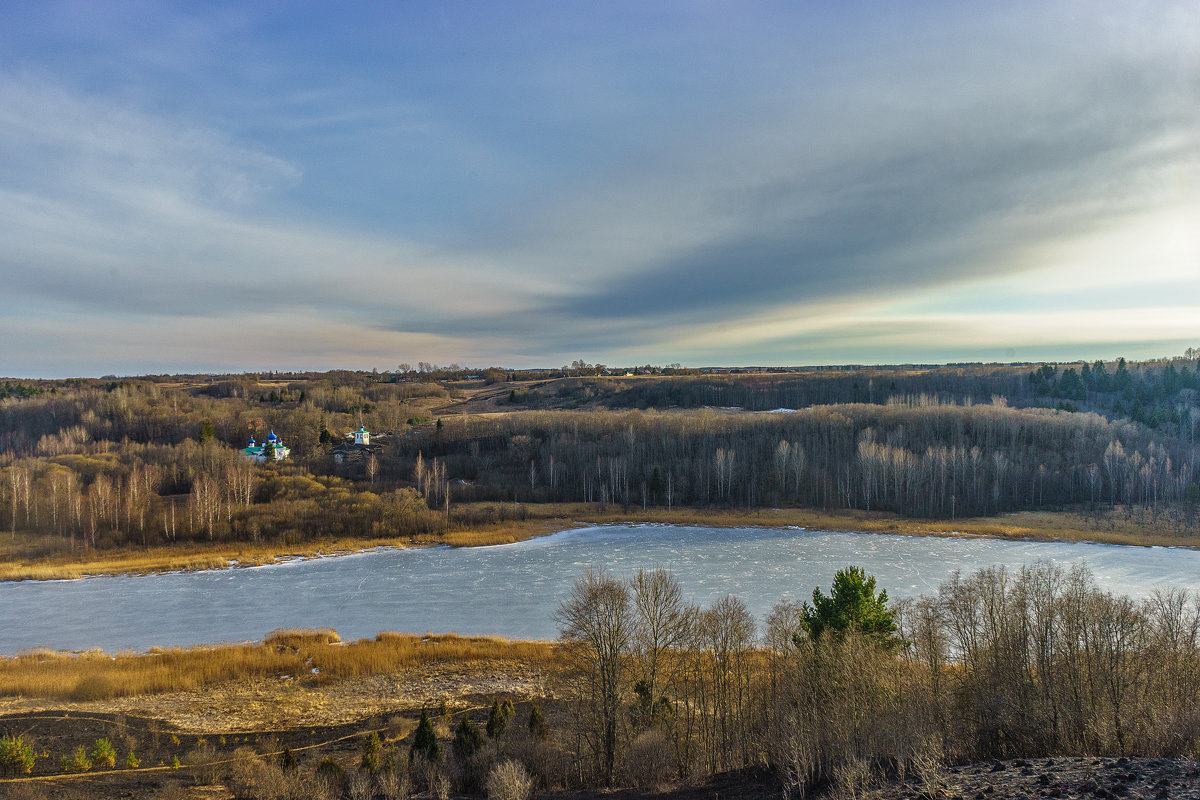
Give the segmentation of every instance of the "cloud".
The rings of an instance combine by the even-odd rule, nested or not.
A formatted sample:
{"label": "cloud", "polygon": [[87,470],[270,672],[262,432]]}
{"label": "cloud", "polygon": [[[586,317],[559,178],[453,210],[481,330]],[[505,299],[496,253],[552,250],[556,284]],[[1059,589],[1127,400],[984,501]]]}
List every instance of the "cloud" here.
{"label": "cloud", "polygon": [[[115,24],[96,24],[76,37],[91,56],[46,59],[24,44],[25,61],[0,58],[0,311],[9,320],[54,319],[63,335],[23,339],[31,350],[89,346],[88,324],[147,359],[145,340],[182,363],[208,363],[222,352],[240,364],[246,347],[229,330],[254,331],[254,349],[287,358],[353,356],[343,344],[357,337],[362,359],[542,363],[544,359],[786,361],[799,352],[810,362],[877,352],[941,353],[948,338],[979,350],[1008,340],[1003,324],[1027,325],[1026,347],[1042,331],[1068,348],[1083,344],[1053,324],[1052,309],[1099,337],[1092,312],[1128,313],[1135,324],[1111,326],[1132,342],[1171,340],[1139,310],[1163,306],[1145,286],[1186,298],[1200,291],[1200,242],[1185,233],[1200,203],[1200,21],[1189,5],[1096,9],[1069,3],[964,10],[938,3],[866,13],[778,5],[771,10],[673,5],[649,13],[657,24],[635,26],[616,10],[540,18],[546,35],[530,41],[517,13],[459,25],[452,8],[430,18],[390,16],[369,32],[356,20],[286,29],[264,15],[156,13],[144,32],[163,31],[158,45],[139,47]],[[987,314],[1035,311],[994,325]],[[101,79],[79,77],[94,64]]]}

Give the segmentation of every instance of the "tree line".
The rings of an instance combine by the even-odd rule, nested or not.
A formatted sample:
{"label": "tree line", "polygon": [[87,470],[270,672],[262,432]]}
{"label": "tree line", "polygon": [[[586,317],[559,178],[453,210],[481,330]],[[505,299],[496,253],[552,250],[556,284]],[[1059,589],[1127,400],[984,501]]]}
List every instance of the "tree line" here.
{"label": "tree line", "polygon": [[[450,398],[450,389],[421,378],[426,372],[383,374],[340,372],[290,380],[287,376],[227,376],[188,382],[158,379],[7,382],[0,404],[0,530],[48,533],[70,546],[144,545],[185,540],[293,541],[333,533],[364,536],[430,532],[474,517],[470,502],[579,502],[626,507],[790,507],[879,510],[917,517],[952,518],[1035,509],[1075,509],[1193,532],[1197,526],[1196,427],[1200,420],[1190,362],[1118,365],[1090,364],[1083,379],[1069,368],[1042,368],[1032,377],[1015,368],[950,367],[923,371],[856,370],[798,374],[564,379],[529,391],[611,386],[613,392],[644,393],[667,387],[684,399],[722,391],[746,399],[742,409],[554,410],[428,419],[430,404]],[[1030,405],[1076,374],[1093,404],[1150,386],[1176,404],[1156,427],[1097,411],[1076,412]],[[329,448],[359,424],[396,434],[379,454],[361,463],[335,464]],[[251,435],[261,440],[271,430],[293,450],[290,461],[262,470],[239,460],[237,451]],[[747,407],[787,408],[790,401],[862,396],[863,402],[818,403],[792,411],[749,413]]]}
{"label": "tree line", "polygon": [[791,794],[832,787],[853,793],[878,777],[924,774],[947,761],[1096,754],[1189,757],[1200,726],[1191,710],[1200,699],[1200,605],[1192,592],[1162,589],[1143,602],[1102,591],[1086,568],[1039,562],[1014,572],[998,567],[950,578],[935,596],[889,605],[862,570],[839,571],[829,598],[816,589],[813,603],[779,602],[760,628],[739,599],[728,595],[703,608],[684,599],[678,580],[664,570],[640,571],[626,579],[595,571],[580,578],[558,610],[562,645],[572,666],[567,690],[575,728],[560,740],[592,785],[642,785],[758,765],[771,765]]}
{"label": "tree line", "polygon": [[885,510],[917,517],[954,518],[1029,509],[1118,508],[1139,521],[1168,522],[1181,531],[1195,530],[1197,499],[1196,451],[1189,441],[1163,435],[1126,420],[1110,420],[1098,414],[1010,407],[1001,400],[984,405],[948,404],[926,397],[886,405],[856,404],[821,406],[788,413],[668,412],[529,412],[498,417],[446,419],[442,428],[399,441],[389,455],[401,473],[419,457],[441,461],[458,500],[575,501],[630,506],[792,506],[831,509]]}

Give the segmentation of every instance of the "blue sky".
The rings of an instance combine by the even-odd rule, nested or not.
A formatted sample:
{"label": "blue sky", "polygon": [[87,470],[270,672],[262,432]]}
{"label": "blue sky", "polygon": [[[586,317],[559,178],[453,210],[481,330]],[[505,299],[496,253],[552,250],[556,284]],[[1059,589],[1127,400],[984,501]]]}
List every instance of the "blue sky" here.
{"label": "blue sky", "polygon": [[0,375],[32,377],[160,372],[393,367],[402,362],[554,366],[582,358],[606,363],[783,364],[991,361],[1161,356],[1200,344],[1200,8],[1193,3],[523,3],[160,3],[8,3],[0,16]]}

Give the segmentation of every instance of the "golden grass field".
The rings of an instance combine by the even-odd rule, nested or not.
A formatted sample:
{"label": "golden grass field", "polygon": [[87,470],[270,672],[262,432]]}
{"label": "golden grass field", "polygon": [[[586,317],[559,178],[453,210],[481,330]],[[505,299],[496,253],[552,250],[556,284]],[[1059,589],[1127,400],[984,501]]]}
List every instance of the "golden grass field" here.
{"label": "golden grass field", "polygon": [[308,685],[324,685],[367,676],[383,675],[414,667],[460,666],[484,662],[519,662],[537,667],[549,666],[555,657],[552,643],[541,641],[512,641],[497,637],[463,637],[452,634],[420,635],[383,632],[373,638],[343,644],[334,631],[324,630],[281,630],[267,636],[263,643],[162,649],[157,647],[143,654],[133,653],[106,654],[98,650],[74,654],[38,649],[0,660],[0,696],[88,701],[198,690],[229,681],[247,682],[284,675],[302,678]]}
{"label": "golden grass field", "polygon": [[738,510],[682,508],[621,509],[614,506],[602,511],[593,503],[523,505],[526,519],[457,530],[414,538],[347,538],[315,540],[298,544],[195,543],[142,549],[126,548],[107,551],[61,552],[30,558],[30,541],[0,536],[0,581],[70,579],[96,575],[137,574],[262,565],[292,558],[314,558],[357,552],[371,548],[421,545],[482,546],[505,544],[550,534],[583,524],[665,523],[707,527],[773,527],[798,526],[811,529],[909,535],[964,536],[1055,541],[1093,541],[1107,544],[1199,547],[1200,537],[1179,535],[1166,526],[1140,525],[1121,519],[1119,513],[1102,518],[1097,526],[1092,519],[1070,512],[1022,512],[993,517],[946,520],[909,519],[882,512],[847,511],[832,513],[803,509],[772,509]]}

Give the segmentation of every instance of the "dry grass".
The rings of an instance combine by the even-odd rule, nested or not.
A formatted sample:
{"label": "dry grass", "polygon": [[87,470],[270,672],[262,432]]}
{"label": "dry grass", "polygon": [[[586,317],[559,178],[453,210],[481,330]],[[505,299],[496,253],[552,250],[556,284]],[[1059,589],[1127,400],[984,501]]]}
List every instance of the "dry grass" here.
{"label": "dry grass", "polygon": [[602,524],[616,524],[641,522],[716,527],[776,527],[797,526],[817,530],[882,533],[906,535],[971,536],[1006,539],[1057,541],[1090,541],[1123,545],[1200,547],[1200,536],[1177,535],[1168,525],[1141,525],[1115,517],[1102,520],[1097,528],[1091,519],[1072,512],[1022,512],[989,517],[948,520],[927,520],[906,518],[883,512],[843,511],[832,513],[803,509],[712,510],[687,508],[670,510],[656,509],[623,511],[615,508],[602,512],[591,506],[579,506],[571,516],[578,521]]}
{"label": "dry grass", "polygon": [[227,568],[233,566],[253,566],[297,558],[311,558],[355,552],[368,548],[384,546],[407,546],[411,541],[406,537],[402,539],[338,539],[316,540],[299,545],[228,543],[203,544],[199,543],[167,547],[135,548],[78,552],[62,551],[34,558],[24,555],[15,547],[9,548],[11,554],[7,556],[0,550],[0,581],[72,579],[100,575],[142,574]]}
{"label": "dry grass", "polygon": [[0,691],[1,695],[79,700],[101,700],[109,698],[192,690],[230,680],[244,681],[282,675],[301,676],[318,683],[393,672],[403,668],[431,664],[462,664],[485,661],[515,661],[544,665],[553,661],[554,649],[548,641],[512,641],[497,637],[461,637],[453,634],[425,636],[387,632],[349,644],[341,644],[336,632],[329,629],[310,631],[291,629],[272,633],[263,644],[154,649],[145,654],[123,653],[112,655],[96,651],[74,654],[43,650],[28,651],[13,658],[0,658]]}

